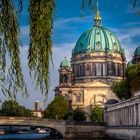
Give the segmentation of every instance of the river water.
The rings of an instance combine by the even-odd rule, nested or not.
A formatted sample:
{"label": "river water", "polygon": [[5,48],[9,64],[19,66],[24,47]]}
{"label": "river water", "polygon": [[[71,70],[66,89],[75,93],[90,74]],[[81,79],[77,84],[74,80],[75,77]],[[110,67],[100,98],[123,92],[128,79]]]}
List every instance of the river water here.
{"label": "river water", "polygon": [[[48,134],[43,134],[31,133],[29,134],[8,134],[0,135],[0,140],[24,140],[22,139],[26,140],[24,139],[31,140],[48,140],[50,139],[46,137],[48,137]],[[92,140],[115,140],[113,139],[89,139]],[[87,139],[81,139],[84,140],[89,140]],[[59,140],[63,140],[65,139],[61,139]],[[54,139],[56,140],[58,138]],[[75,139],[70,139],[73,140]],[[78,140],[77,138],[76,140]],[[79,140],[81,140],[80,138]]]}

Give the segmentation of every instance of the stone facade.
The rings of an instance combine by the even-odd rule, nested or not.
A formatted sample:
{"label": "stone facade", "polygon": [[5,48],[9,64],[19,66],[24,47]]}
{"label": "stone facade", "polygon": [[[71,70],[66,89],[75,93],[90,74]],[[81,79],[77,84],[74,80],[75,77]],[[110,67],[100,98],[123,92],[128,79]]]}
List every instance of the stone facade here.
{"label": "stone facade", "polygon": [[104,52],[93,52],[93,53],[77,55],[72,57],[71,62],[72,69],[71,69],[67,67],[60,67],[59,72],[60,81],[58,86],[55,89],[55,95],[61,95],[65,97],[68,101],[71,97],[72,101],[72,104],[73,108],[81,107],[82,108],[88,113],[90,113],[91,109],[96,105],[104,106],[107,100],[112,99],[117,99],[117,98],[111,89],[111,85],[114,81],[118,81],[122,79],[123,79],[124,75],[125,59],[124,55],[122,59],[122,57],[120,54],[110,53],[106,55]]}

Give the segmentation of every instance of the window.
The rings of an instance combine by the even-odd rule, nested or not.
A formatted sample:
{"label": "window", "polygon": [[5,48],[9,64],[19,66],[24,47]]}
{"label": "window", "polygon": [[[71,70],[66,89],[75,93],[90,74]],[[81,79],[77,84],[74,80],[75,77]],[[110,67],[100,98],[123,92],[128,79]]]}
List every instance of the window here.
{"label": "window", "polygon": [[115,75],[118,76],[118,64],[115,64]]}
{"label": "window", "polygon": [[96,76],[96,66],[94,62],[92,65],[92,70],[93,76]]}
{"label": "window", "polygon": [[96,63],[96,74],[97,76],[101,76],[101,63]]}
{"label": "window", "polygon": [[108,75],[111,76],[112,76],[112,72],[113,70],[112,66],[112,62],[108,62]]}
{"label": "window", "polygon": [[63,83],[68,83],[68,77],[65,73],[63,76]]}
{"label": "window", "polygon": [[76,102],[81,102],[82,98],[82,97],[81,93],[80,93],[76,95]]}
{"label": "window", "polygon": [[103,76],[106,76],[106,70],[107,72],[106,67],[106,63],[103,63]]}

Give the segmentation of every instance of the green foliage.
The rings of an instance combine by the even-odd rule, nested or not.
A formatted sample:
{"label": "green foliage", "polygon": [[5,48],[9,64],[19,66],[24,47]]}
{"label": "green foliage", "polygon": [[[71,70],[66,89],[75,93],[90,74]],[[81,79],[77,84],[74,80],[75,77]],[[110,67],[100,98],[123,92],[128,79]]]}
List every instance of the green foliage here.
{"label": "green foliage", "polygon": [[[3,93],[7,96],[7,95],[12,98],[16,96],[15,95],[19,89],[21,91],[23,95],[27,95],[27,91],[25,82],[24,81],[22,72],[20,64],[20,60],[19,43],[19,28],[17,18],[17,16],[14,5],[13,0],[1,0],[0,3],[1,3],[0,12],[0,35],[1,33],[0,42],[0,81]],[[8,71],[8,75],[6,76],[5,72],[6,64],[6,52],[7,52],[10,58],[10,65]],[[20,6],[21,0],[19,0],[19,7],[22,7]]]}
{"label": "green foliage", "polygon": [[74,121],[85,121],[86,119],[85,113],[82,109],[78,108],[74,110],[73,111],[72,116]]}
{"label": "green foliage", "polygon": [[93,13],[94,7],[94,1],[96,0],[88,0],[87,2],[84,0],[82,0],[81,9],[83,19],[85,15],[84,10],[86,6],[86,3],[88,3],[88,6],[91,12],[92,13]]}
{"label": "green foliage", "polygon": [[131,0],[133,5],[133,8],[138,8],[138,0]]}
{"label": "green foliage", "polygon": [[51,51],[52,45],[52,37],[53,19],[53,12],[55,5],[55,1],[53,0],[30,0],[29,12],[30,14],[30,45],[28,53],[28,60],[29,58],[28,64],[30,71],[31,74],[34,74],[34,78],[36,81],[36,85],[40,87],[42,93],[46,95],[47,95],[49,86],[49,62],[51,61],[52,53],[52,49]]}
{"label": "green foliage", "polygon": [[95,106],[91,112],[90,119],[94,122],[103,122],[104,120],[104,111],[103,107],[97,106]]}
{"label": "green foliage", "polygon": [[115,93],[118,98],[123,99],[128,99],[132,97],[134,93],[138,88],[140,86],[138,80],[139,82],[140,76],[140,64],[134,64],[126,68],[125,73],[125,80],[123,80],[119,82],[117,82],[112,85],[112,89],[114,93]]}
{"label": "green foliage", "polygon": [[2,104],[1,109],[1,115],[4,116],[11,116],[26,117],[31,117],[32,115],[32,111],[28,109],[24,108],[26,107],[21,106],[14,100],[10,100],[6,101]]}
{"label": "green foliage", "polygon": [[121,80],[123,81],[113,83],[112,88],[112,90],[120,100],[121,98],[122,100],[131,98],[131,93],[129,89],[129,84],[127,80]]}
{"label": "green foliage", "polygon": [[58,119],[64,119],[65,115],[66,113],[67,115],[68,109],[68,101],[63,98],[65,97],[60,96],[56,96],[54,100],[54,101],[51,102],[45,110],[44,112],[44,116],[45,118]]}
{"label": "green foliage", "polygon": [[126,68],[125,73],[126,79],[131,82],[133,80],[137,78],[138,77],[140,77],[140,64],[134,64]]}
{"label": "green foliage", "polygon": [[[20,64],[19,37],[19,33],[18,18],[19,14],[22,10],[22,4],[23,0],[18,0],[18,8],[16,11],[16,6],[13,0],[0,0],[0,6],[1,4],[0,11],[0,34],[2,35],[0,38],[0,84],[3,92],[7,97],[7,95],[11,98],[15,98],[16,94],[19,90],[22,94],[27,96],[28,94],[25,82],[24,81],[22,72]],[[47,95],[49,86],[49,63],[52,58],[52,49],[51,51],[52,45],[52,39],[53,17],[53,13],[55,6],[55,0],[30,0],[29,3],[30,3],[29,7],[30,31],[30,45],[28,53],[28,63],[30,71],[30,74],[33,74],[36,82],[36,86],[39,86],[42,93],[43,94]],[[8,75],[5,74],[6,61],[5,58],[6,52],[9,54],[10,58],[10,66],[8,71]]]}
{"label": "green foliage", "polygon": [[[94,6],[96,2],[96,1],[100,1],[98,0],[80,0],[82,1],[81,8],[82,16],[84,19],[85,14],[84,10],[86,6],[86,4],[87,4],[91,12],[92,13],[93,13],[95,6]],[[139,0],[131,0],[133,8],[136,9],[140,8],[139,7],[138,3],[139,5]],[[138,13],[140,16],[140,12],[138,9]]]}

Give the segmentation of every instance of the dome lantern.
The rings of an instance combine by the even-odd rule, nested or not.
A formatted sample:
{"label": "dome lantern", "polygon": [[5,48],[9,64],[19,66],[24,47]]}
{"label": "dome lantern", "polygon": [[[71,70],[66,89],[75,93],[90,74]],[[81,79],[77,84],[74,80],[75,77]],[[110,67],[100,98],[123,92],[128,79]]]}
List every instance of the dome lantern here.
{"label": "dome lantern", "polygon": [[99,10],[98,1],[99,0],[97,0],[96,7],[96,14],[94,18],[95,24],[95,26],[101,26],[101,18]]}

